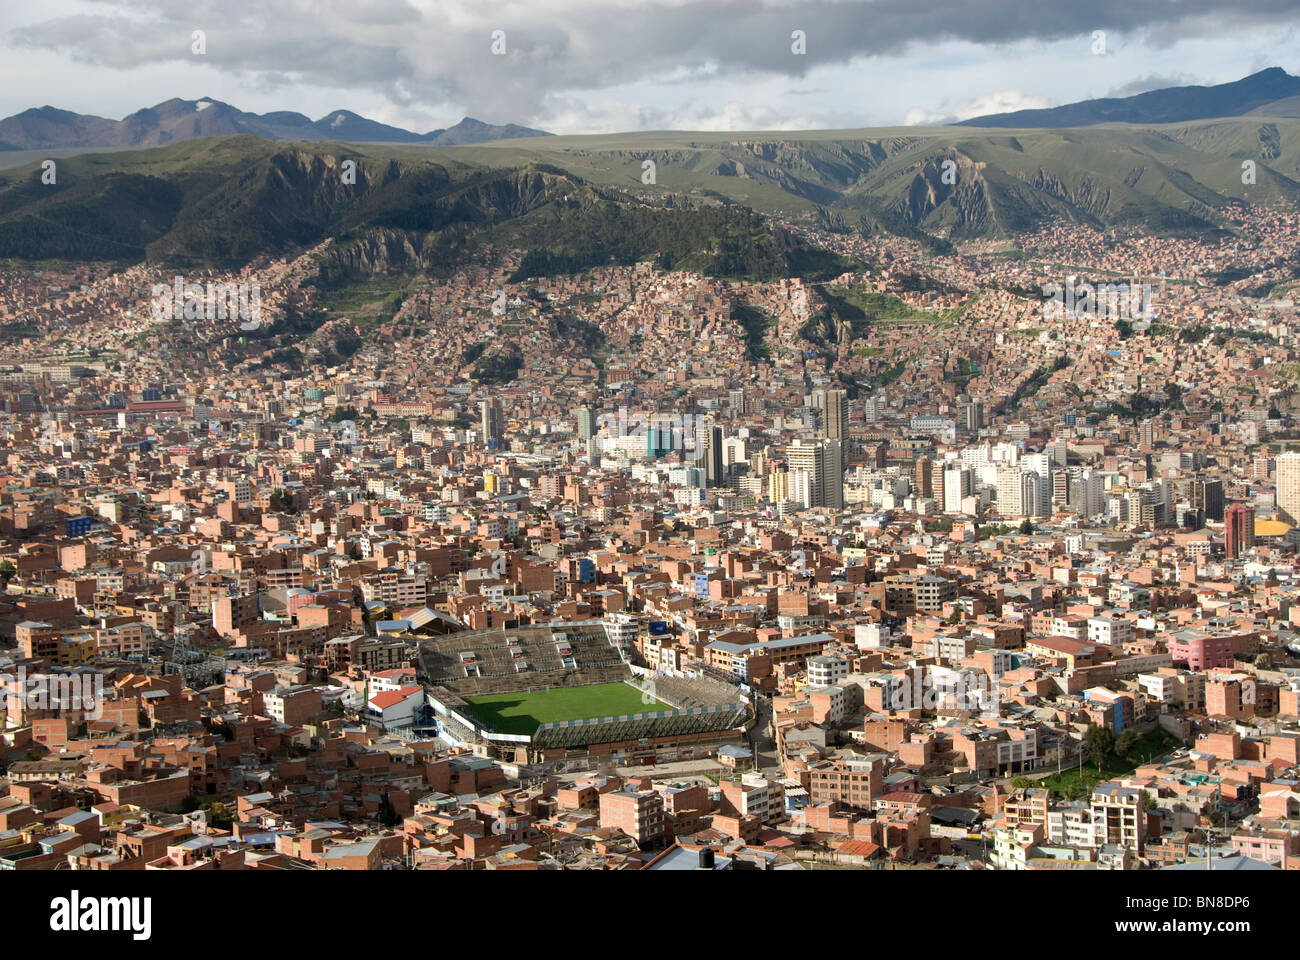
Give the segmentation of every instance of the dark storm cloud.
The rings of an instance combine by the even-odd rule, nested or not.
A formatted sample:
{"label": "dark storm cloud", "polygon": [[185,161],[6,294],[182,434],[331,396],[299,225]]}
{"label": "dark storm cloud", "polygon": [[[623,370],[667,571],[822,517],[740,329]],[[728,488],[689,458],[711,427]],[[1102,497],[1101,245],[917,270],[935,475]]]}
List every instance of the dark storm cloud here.
{"label": "dark storm cloud", "polygon": [[[1213,36],[1224,27],[1294,23],[1300,0],[1254,0],[1245,8],[1217,0],[868,0],[864,2],[766,2],[727,0],[596,3],[572,0],[495,3],[482,0],[381,0],[369,3],[359,0],[203,0],[103,4],[101,13],[53,18],[10,32],[10,44],[63,51],[79,61],[117,68],[190,59],[191,30],[207,31],[206,65],[267,83],[294,82],[381,91],[396,103],[453,102],[512,117],[536,115],[549,94],[596,91],[634,82],[664,83],[754,75],[802,76],[813,67],[865,57],[896,55],[953,40],[996,46],[1089,37],[1095,29],[1161,46],[1187,36]],[[799,29],[806,33],[806,56],[793,55],[791,33]],[[506,54],[493,56],[491,34],[505,31]]]}

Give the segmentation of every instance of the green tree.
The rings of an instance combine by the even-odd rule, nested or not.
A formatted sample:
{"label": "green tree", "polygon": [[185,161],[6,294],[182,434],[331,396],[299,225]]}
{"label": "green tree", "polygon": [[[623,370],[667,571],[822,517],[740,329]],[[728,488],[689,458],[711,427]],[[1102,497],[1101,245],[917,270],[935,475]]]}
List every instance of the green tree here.
{"label": "green tree", "polygon": [[1113,754],[1115,741],[1113,733],[1107,728],[1093,724],[1087,730],[1084,740],[1084,749],[1093,765],[1100,771],[1106,762]]}
{"label": "green tree", "polygon": [[1114,748],[1114,752],[1121,757],[1128,758],[1140,741],[1140,736],[1137,731],[1131,728],[1126,728],[1115,741]]}
{"label": "green tree", "polygon": [[7,559],[0,561],[0,585],[7,588],[9,581],[17,574],[17,569],[13,563]]}
{"label": "green tree", "polygon": [[291,514],[298,512],[293,504],[293,498],[283,488],[276,488],[268,498],[271,509],[275,512]]}
{"label": "green tree", "polygon": [[208,814],[208,821],[211,826],[218,829],[228,829],[233,825],[235,818],[234,811],[224,803],[219,801],[214,801],[202,805],[202,809]]}

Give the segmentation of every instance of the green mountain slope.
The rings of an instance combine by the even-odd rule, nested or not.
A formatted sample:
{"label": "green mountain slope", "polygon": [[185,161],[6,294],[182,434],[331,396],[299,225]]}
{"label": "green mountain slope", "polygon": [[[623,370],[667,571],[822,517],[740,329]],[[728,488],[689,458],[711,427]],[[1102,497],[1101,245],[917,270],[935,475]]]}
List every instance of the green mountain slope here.
{"label": "green mountain slope", "polygon": [[[831,229],[882,231],[913,237],[940,251],[963,239],[1005,236],[1061,221],[1175,233],[1218,230],[1231,206],[1242,201],[1266,205],[1300,202],[1300,120],[1253,117],[1143,127],[1105,126],[1060,130],[986,130],[956,127],[775,134],[641,133],[595,137],[559,137],[458,147],[273,142],[249,136],[194,140],[163,148],[60,158],[56,184],[42,184],[38,163],[0,172],[0,257],[237,264],[334,239],[324,269],[338,276],[450,269],[486,244],[525,251],[524,273],[662,256],[662,263],[733,276],[834,275],[838,265],[795,243],[746,208]],[[1254,163],[1254,184],[1242,184],[1243,162]],[[344,164],[355,163],[355,183],[344,182]],[[653,182],[642,182],[647,159],[655,164]]]}
{"label": "green mountain slope", "polygon": [[0,257],[32,259],[90,259],[182,265],[233,266],[334,240],[321,257],[323,275],[334,281],[419,271],[444,271],[466,261],[485,245],[528,252],[533,264],[552,272],[660,256],[665,264],[729,276],[766,278],[800,272],[833,275],[845,268],[834,258],[820,257],[749,209],[712,203],[694,204],[675,198],[639,198],[589,184],[577,175],[543,164],[487,168],[418,154],[396,158],[380,148],[360,149],[338,144],[280,144],[248,136],[185,142],[174,147],[60,159],[55,184],[41,183],[41,167],[32,165],[0,175]]}
{"label": "green mountain slope", "polygon": [[[1300,121],[1252,117],[1142,127],[1096,126],[1081,129],[992,131],[958,127],[745,134],[645,133],[600,137],[556,137],[522,144],[478,145],[455,154],[481,164],[548,162],[571,169],[591,181],[648,193],[720,194],[767,212],[924,237],[964,238],[1005,235],[1059,218],[1104,227],[1142,225],[1160,234],[1215,228],[1229,204],[1243,200],[1266,205],[1300,200]],[[656,185],[640,184],[641,160],[656,162]],[[1256,183],[1242,184],[1242,160],[1255,161]],[[943,178],[945,161],[952,160],[956,177]]]}

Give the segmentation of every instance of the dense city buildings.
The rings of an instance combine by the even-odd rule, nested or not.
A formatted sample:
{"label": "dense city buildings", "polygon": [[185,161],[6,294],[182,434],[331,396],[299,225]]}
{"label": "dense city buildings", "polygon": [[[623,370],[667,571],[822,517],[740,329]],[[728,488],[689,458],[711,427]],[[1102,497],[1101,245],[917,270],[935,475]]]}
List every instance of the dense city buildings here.
{"label": "dense city buildings", "polygon": [[[0,244],[38,188],[63,204],[22,219],[25,243],[107,243],[114,252],[70,261],[21,251],[0,273],[0,874],[81,871],[783,871],[1300,870],[1300,224],[1293,169],[1220,196],[1192,176],[1237,188],[1241,159],[1260,153],[1294,164],[1293,128],[1253,114],[1231,130],[1173,124],[1120,141],[1112,130],[1004,134],[931,149],[920,134],[677,137],[647,133],[631,147],[486,145],[443,154],[419,136],[400,148],[233,136],[66,164],[57,182],[0,182]],[[260,152],[212,208],[255,206],[242,231],[174,212],[220,179],[201,163]],[[1044,138],[1076,164],[1123,161],[1109,180],[1065,180],[1042,164]],[[117,234],[167,214],[180,225],[119,263]],[[1206,141],[1227,145],[1212,176],[1184,159]],[[218,114],[182,102],[177,138]],[[4,126],[8,140],[59,118],[39,111]],[[104,160],[148,164],[148,173],[91,174]],[[92,193],[110,198],[112,217],[86,214]],[[286,235],[233,258],[273,225]],[[887,194],[869,175],[906,170]],[[1157,206],[1176,184],[1187,205]],[[1108,295],[1134,313],[1096,309]],[[174,161],[192,180],[163,181]],[[819,182],[834,167],[842,194]]]}
{"label": "dense city buildings", "polygon": [[[8,279],[6,307],[35,315],[35,335],[5,344],[0,669],[6,685],[0,801],[0,867],[181,869],[696,868],[707,851],[714,869],[892,865],[897,868],[1156,869],[1214,856],[1282,870],[1300,867],[1297,512],[1300,482],[1286,365],[1299,360],[1290,316],[1226,288],[1163,281],[1159,321],[1126,332],[1065,316],[1052,322],[990,280],[1038,281],[1033,260],[995,263],[977,249],[932,261],[906,241],[823,239],[890,268],[838,278],[836,289],[870,287],[909,306],[912,323],[864,328],[862,354],[812,349],[793,307],[816,308],[823,290],[794,281],[738,283],[638,263],[519,283],[475,269],[427,285],[399,314],[440,333],[292,375],[192,354],[187,331],[138,321],[145,274]],[[513,379],[484,383],[460,357],[481,342],[483,291],[507,292],[499,340],[525,346]],[[1138,274],[1160,261],[1196,279],[1222,251],[1213,240],[1142,240],[1106,259]],[[605,335],[602,368],[554,338],[560,317],[580,317]],[[1086,256],[1088,231],[1066,227],[1022,242],[1037,255]],[[766,350],[754,356],[729,319],[741,303],[770,314]],[[1186,338],[1209,310],[1231,312],[1256,338]],[[263,298],[273,311],[303,280],[288,260]],[[75,360],[56,347],[68,315],[83,317]],[[929,272],[949,293],[919,292],[898,278]],[[1294,216],[1255,226],[1262,247]]]}

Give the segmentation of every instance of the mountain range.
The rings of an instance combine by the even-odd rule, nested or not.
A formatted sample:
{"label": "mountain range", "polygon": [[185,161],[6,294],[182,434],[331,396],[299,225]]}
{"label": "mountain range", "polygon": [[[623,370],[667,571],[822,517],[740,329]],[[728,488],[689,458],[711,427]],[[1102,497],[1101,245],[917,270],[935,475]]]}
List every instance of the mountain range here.
{"label": "mountain range", "polygon": [[0,150],[16,151],[41,149],[159,147],[196,138],[249,134],[272,140],[375,142],[450,146],[499,140],[550,135],[543,131],[512,124],[493,125],[468,117],[451,127],[421,134],[373,121],[346,110],[333,111],[316,121],[298,112],[280,111],[262,114],[247,113],[221,101],[171,99],[150,108],[141,109],[119,121],[57,109],[49,106],[30,109],[0,121]]}
{"label": "mountain range", "polygon": [[[1229,229],[1233,208],[1300,202],[1300,120],[1231,118],[1176,125],[1002,131],[950,126],[786,134],[635,133],[602,137],[543,137],[446,148],[421,144],[280,143],[252,135],[201,138],[157,148],[84,154],[59,160],[57,181],[45,183],[40,160],[0,172],[0,258],[235,265],[332,241],[330,271],[351,277],[448,269],[483,248],[524,251],[532,276],[562,273],[600,263],[653,258],[732,276],[771,276],[808,268],[808,254],[791,250],[763,215],[809,223],[831,232],[894,233],[941,250],[975,238],[1009,238],[1051,223],[1073,222],[1097,228],[1200,235]],[[355,185],[341,178],[341,163],[355,161]],[[1253,182],[1243,183],[1243,162],[1255,164]],[[647,160],[653,162],[654,183],[642,182]]]}
{"label": "mountain range", "polygon": [[1300,79],[1275,66],[1230,83],[1208,86],[1178,86],[1153,90],[1125,98],[1093,99],[1052,108],[1022,110],[973,118],[954,125],[1021,129],[1079,127],[1107,123],[1152,124],[1185,122],[1213,118],[1252,116],[1300,118]]}
{"label": "mountain range", "polygon": [[[837,256],[813,249],[761,215],[741,206],[630,197],[544,163],[493,169],[436,156],[430,148],[272,142],[262,137],[204,138],[160,148],[87,155],[59,160],[57,181],[45,185],[26,168],[0,173],[0,259],[147,262],[190,268],[239,266],[264,255],[280,256],[329,242],[317,255],[322,285],[331,288],[374,278],[444,273],[483,254],[484,248],[524,251],[521,276],[546,276],[609,263],[629,264],[655,257],[664,266],[729,277],[834,276],[846,269]],[[341,176],[347,161],[355,162],[354,178]]]}
{"label": "mountain range", "polygon": [[[447,270],[486,249],[521,252],[527,275],[561,273],[601,263],[646,259],[735,277],[832,271],[837,265],[795,246],[774,221],[802,222],[827,233],[900,234],[941,252],[973,239],[1007,238],[1051,224],[1076,223],[1100,230],[1203,235],[1231,231],[1235,212],[1245,205],[1288,206],[1300,203],[1300,119],[1269,115],[1296,79],[1276,69],[1214,91],[1196,110],[1250,109],[1248,115],[1144,124],[1094,124],[1071,128],[1001,129],[963,125],[793,132],[644,131],[606,135],[474,140],[502,130],[468,120],[429,139],[340,111],[314,123],[297,114],[247,115],[219,104],[171,101],[110,128],[121,138],[168,135],[178,142],[142,147],[70,148],[57,162],[57,179],[44,177],[49,155],[30,149],[8,153],[15,162],[0,172],[0,260],[94,260],[228,266],[314,247],[329,240],[321,272],[346,279]],[[92,140],[106,129],[76,116],[57,127],[66,142]],[[215,135],[233,122],[254,125],[257,132]],[[28,113],[29,136],[51,138]],[[355,183],[340,176],[345,161],[355,162]]]}

